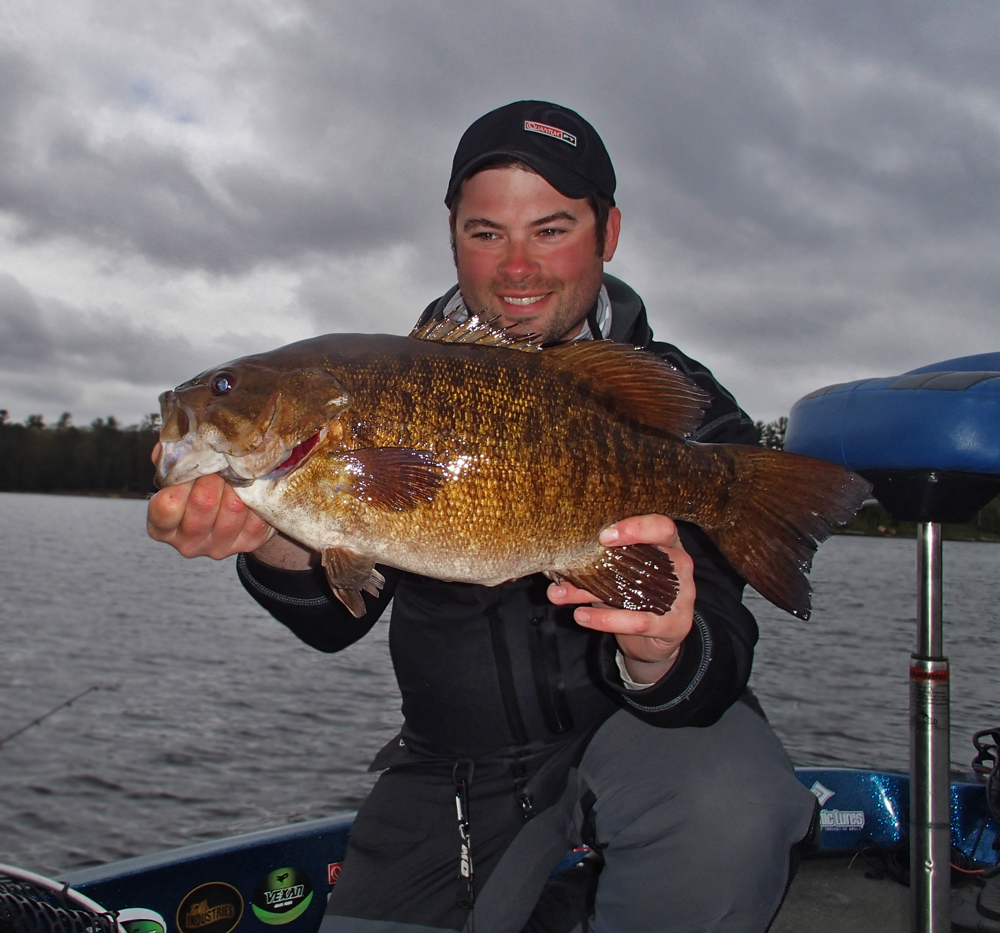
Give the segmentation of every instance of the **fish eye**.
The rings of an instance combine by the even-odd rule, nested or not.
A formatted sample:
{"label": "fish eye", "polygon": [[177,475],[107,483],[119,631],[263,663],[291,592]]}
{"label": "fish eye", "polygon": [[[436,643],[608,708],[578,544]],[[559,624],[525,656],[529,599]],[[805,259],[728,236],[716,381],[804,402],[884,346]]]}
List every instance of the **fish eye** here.
{"label": "fish eye", "polygon": [[234,387],[235,383],[234,377],[230,374],[226,372],[221,372],[212,377],[210,384],[211,391],[214,395],[219,396],[226,394]]}

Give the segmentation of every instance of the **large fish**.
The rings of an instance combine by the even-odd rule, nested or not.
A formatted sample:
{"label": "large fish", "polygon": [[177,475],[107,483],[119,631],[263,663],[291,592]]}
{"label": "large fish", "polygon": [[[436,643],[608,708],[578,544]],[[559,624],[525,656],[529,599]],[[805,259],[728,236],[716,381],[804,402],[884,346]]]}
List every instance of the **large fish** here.
{"label": "large fish", "polygon": [[514,338],[476,318],[428,324],[407,336],[336,334],[310,339],[213,368],[160,397],[163,421],[156,483],[165,487],[218,471],[251,509],[288,536],[318,551],[333,591],[356,617],[365,612],[361,591],[376,594],[383,583],[376,562],[440,579],[493,585],[536,572],[571,582],[618,607],[666,611],[676,595],[676,579],[666,555],[650,545],[606,549],[597,542],[601,528],[629,516],[656,512],[699,525],[747,582],[778,606],[806,619],[809,609],[808,570],[816,545],[859,508],[870,487],[862,478],[832,463],[771,450],[733,445],[706,445],[684,440],[699,424],[709,399],[699,387],[654,355],[609,341],[590,341],[542,349],[529,338]]}

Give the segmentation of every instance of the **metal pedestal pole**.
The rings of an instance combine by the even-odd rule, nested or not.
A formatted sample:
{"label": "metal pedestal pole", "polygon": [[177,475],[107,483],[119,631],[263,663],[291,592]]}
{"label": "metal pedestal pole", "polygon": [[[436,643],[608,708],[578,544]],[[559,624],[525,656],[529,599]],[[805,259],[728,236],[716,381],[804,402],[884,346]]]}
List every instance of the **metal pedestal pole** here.
{"label": "metal pedestal pole", "polygon": [[911,930],[915,933],[948,933],[951,929],[950,904],[950,789],[949,774],[950,754],[949,671],[947,659],[943,655],[942,618],[942,543],[940,522],[921,522],[918,526],[917,574],[918,578],[917,649],[910,659],[910,810]]}

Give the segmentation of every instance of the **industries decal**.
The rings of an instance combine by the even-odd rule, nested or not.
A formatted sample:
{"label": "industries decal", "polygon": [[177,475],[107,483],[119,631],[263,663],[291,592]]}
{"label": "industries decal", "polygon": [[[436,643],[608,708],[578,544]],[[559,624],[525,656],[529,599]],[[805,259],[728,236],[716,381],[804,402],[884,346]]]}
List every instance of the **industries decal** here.
{"label": "industries decal", "polygon": [[180,933],[230,933],[238,924],[243,914],[244,902],[237,888],[222,882],[210,882],[197,887],[187,894],[177,909],[176,922]]}

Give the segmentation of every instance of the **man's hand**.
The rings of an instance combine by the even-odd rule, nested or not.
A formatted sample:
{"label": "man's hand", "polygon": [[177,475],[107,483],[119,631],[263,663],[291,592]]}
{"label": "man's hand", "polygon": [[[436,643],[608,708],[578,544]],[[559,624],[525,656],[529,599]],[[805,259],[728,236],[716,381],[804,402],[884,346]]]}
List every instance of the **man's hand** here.
{"label": "man's hand", "polygon": [[172,545],[185,557],[206,556],[220,560],[241,552],[255,550],[275,535],[275,530],[248,508],[236,494],[233,488],[216,474],[201,476],[192,482],[161,489],[149,502],[147,514],[147,531],[152,538]]}
{"label": "man's hand", "polygon": [[[319,564],[320,554],[284,536],[249,509],[236,494],[234,488],[215,474],[200,477],[191,482],[161,489],[150,500],[147,512],[147,531],[151,538],[173,545],[184,557],[206,556],[219,560],[243,552],[254,552],[255,557],[272,566],[289,570],[306,570]],[[158,443],[152,453],[153,463],[158,459],[160,448]]]}
{"label": "man's hand", "polygon": [[671,557],[678,580],[678,593],[671,610],[664,614],[615,609],[598,602],[593,595],[566,582],[549,585],[548,597],[555,605],[592,604],[588,607],[581,606],[574,611],[574,620],[582,626],[615,634],[629,673],[637,683],[655,683],[672,667],[681,643],[692,628],[696,590],[693,575],[693,561],[682,545],[675,524],[670,518],[660,515],[646,515],[627,519],[603,530],[599,542],[608,547],[650,543]]}

